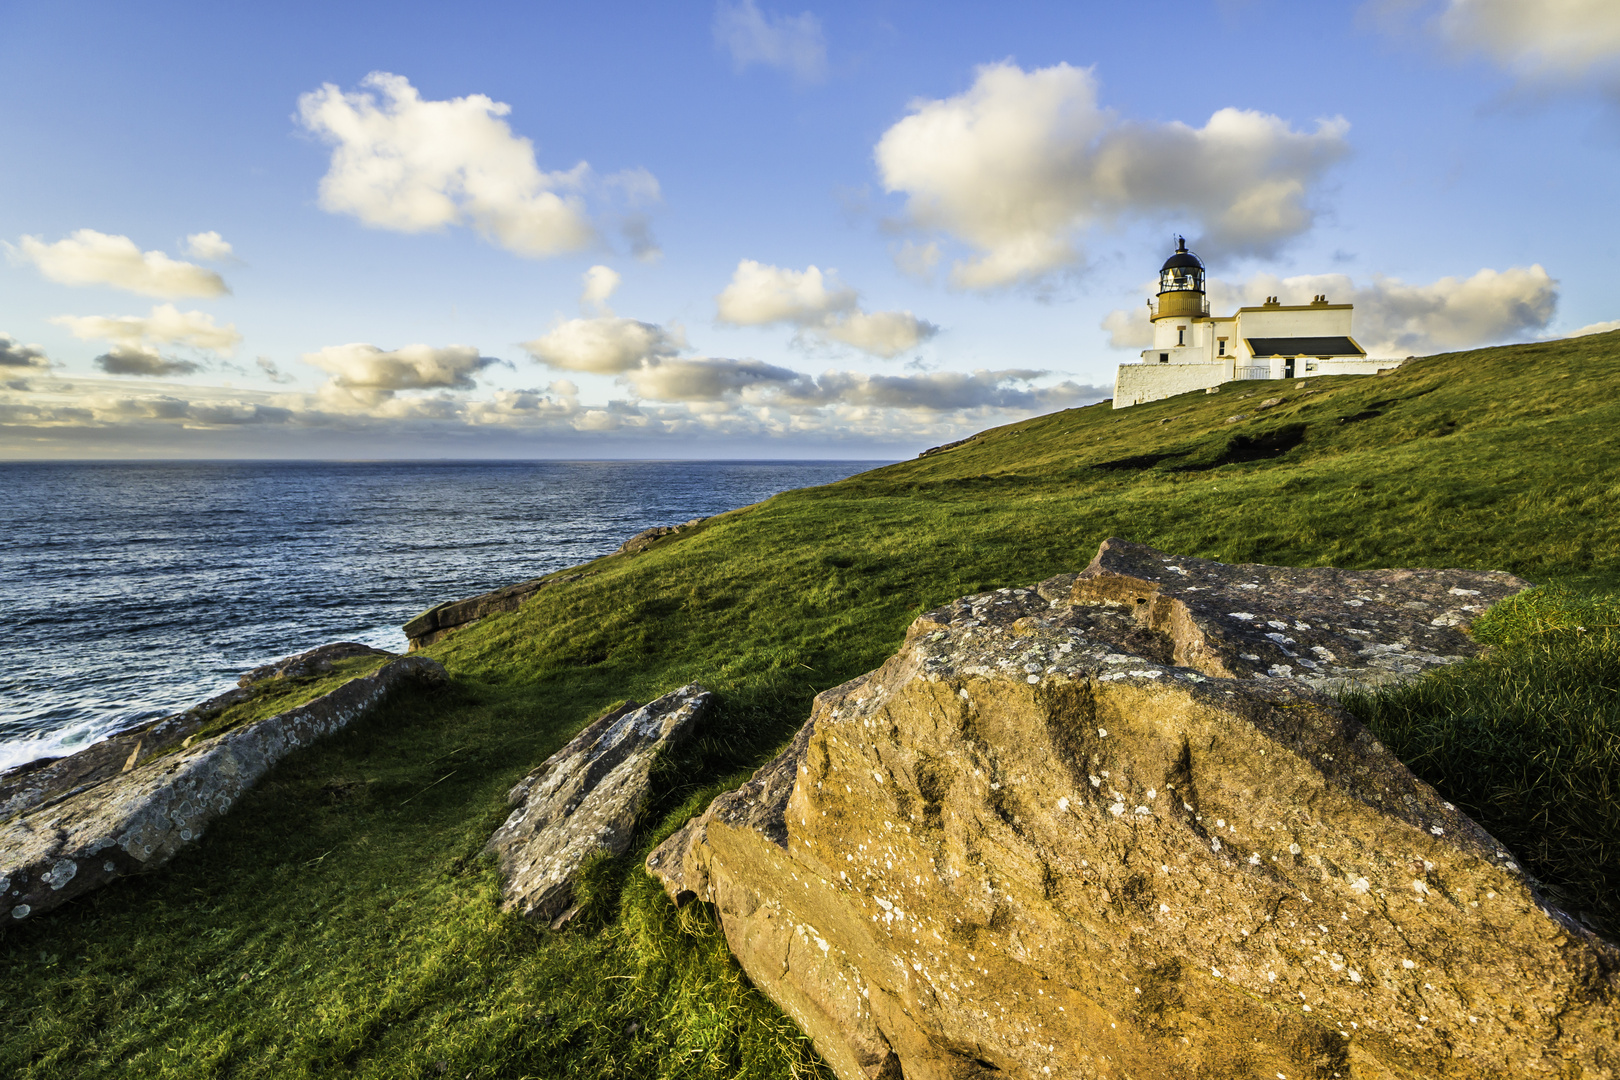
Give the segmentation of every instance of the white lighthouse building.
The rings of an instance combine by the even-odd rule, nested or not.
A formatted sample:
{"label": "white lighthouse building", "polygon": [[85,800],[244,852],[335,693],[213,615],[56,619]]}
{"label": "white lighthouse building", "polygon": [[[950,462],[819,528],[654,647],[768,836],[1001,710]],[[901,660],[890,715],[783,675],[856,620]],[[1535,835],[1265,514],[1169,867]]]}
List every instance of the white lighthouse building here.
{"label": "white lighthouse building", "polygon": [[1150,302],[1153,346],[1143,351],[1140,363],[1119,364],[1112,407],[1119,409],[1237,380],[1282,380],[1334,374],[1370,374],[1398,366],[1399,361],[1370,359],[1351,335],[1352,304],[1331,304],[1323,294],[1307,305],[1282,305],[1275,296],[1260,306],[1241,307],[1231,316],[1212,317],[1205,291],[1205,267],[1179,236],[1176,250],[1161,268],[1159,294]]}

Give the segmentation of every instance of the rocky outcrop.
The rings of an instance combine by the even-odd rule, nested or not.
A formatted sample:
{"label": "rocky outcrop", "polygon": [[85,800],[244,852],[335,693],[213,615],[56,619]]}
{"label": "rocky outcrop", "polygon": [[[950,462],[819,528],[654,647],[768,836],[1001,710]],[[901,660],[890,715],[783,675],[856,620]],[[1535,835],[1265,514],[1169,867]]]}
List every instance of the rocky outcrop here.
{"label": "rocky outcrop", "polygon": [[392,654],[353,642],[332,643],[252,669],[239,678],[237,687],[177,713],[125,729],[68,756],[42,759],[0,773],[0,823],[28,810],[86,790],[159,755],[186,745],[228,709],[253,699],[252,688],[268,681],[292,678],[318,677],[331,671],[336,662],[366,656],[388,657]]}
{"label": "rocky outcrop", "polygon": [[337,663],[347,660],[370,656],[391,656],[389,652],[354,642],[339,642],[325,645],[251,669],[239,678],[237,686],[245,688],[269,679],[308,678],[321,676],[332,671]]}
{"label": "rocky outcrop", "polygon": [[[530,596],[543,589],[580,580],[591,572],[573,572],[528,580],[467,599],[442,603],[414,617],[403,626],[411,651],[433,644],[454,632],[489,615],[517,610]],[[656,527],[641,531],[622,543],[612,555],[639,554],[664,537],[688,531],[710,519],[701,517],[677,525]]]}
{"label": "rocky outcrop", "polygon": [[1508,575],[1442,570],[1359,572],[1220,565],[1110,540],[1083,574],[967,598],[916,620],[901,651],[876,671],[818,696],[810,720],[782,755],[658,848],[647,863],[674,899],[712,902],[731,948],[752,980],[802,1026],[840,1077],[978,1077],[1614,1077],[1620,1074],[1620,950],[1545,903],[1508,850],[1413,775],[1320,688],[1388,683],[1476,653],[1462,631],[1470,617],[1527,584]]}
{"label": "rocky outcrop", "polygon": [[685,739],[700,716],[713,704],[712,694],[693,683],[639,707],[632,701],[596,720],[511,790],[508,801],[516,807],[485,848],[498,856],[503,879],[503,907],[560,928],[578,911],[573,902],[573,879],[585,860],[598,852],[621,855],[633,839],[636,818],[649,792],[651,768],[658,754]]}
{"label": "rocky outcrop", "polygon": [[[0,776],[0,793],[6,818],[0,826],[0,911],[9,911],[9,922],[37,915],[117,878],[154,869],[193,842],[279,759],[357,720],[403,686],[442,683],[446,677],[441,664],[423,657],[403,657],[296,708],[200,739],[194,735],[223,710],[252,696],[248,689],[233,690],[189,711],[106,741],[76,755]],[[271,670],[321,670],[322,657],[305,654],[270,666]]]}
{"label": "rocky outcrop", "polygon": [[637,533],[620,545],[613,554],[620,555],[640,553],[665,537],[680,534],[704,523],[708,518],[700,517],[672,526],[663,526],[650,528]]}
{"label": "rocky outcrop", "polygon": [[517,610],[525,600],[542,589],[579,580],[587,575],[581,572],[533,579],[462,600],[442,603],[412,618],[401,627],[408,638],[410,652],[442,640],[453,632],[489,615]]}

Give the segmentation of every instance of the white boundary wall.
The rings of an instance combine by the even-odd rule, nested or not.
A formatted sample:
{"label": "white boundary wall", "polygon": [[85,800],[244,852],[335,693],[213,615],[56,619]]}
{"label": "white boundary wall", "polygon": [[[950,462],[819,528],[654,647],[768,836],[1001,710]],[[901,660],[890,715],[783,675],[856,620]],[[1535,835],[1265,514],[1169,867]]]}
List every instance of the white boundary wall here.
{"label": "white boundary wall", "polygon": [[[1120,409],[1228,383],[1226,363],[1199,362],[1186,364],[1130,363],[1118,365],[1112,408]],[[1295,361],[1294,380],[1333,375],[1375,374],[1398,367],[1405,361],[1390,359],[1300,359]],[[1236,381],[1284,381],[1284,359],[1266,358],[1256,366],[1253,361],[1236,369]]]}

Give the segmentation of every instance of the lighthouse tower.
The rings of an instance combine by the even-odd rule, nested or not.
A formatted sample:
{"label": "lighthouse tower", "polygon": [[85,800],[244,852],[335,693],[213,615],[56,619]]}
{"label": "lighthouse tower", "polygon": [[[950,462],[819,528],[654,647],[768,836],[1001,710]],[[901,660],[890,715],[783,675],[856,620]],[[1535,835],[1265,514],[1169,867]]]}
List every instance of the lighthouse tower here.
{"label": "lighthouse tower", "polygon": [[1166,319],[1197,319],[1207,317],[1209,312],[1207,297],[1205,291],[1205,267],[1197,255],[1187,250],[1184,237],[1177,236],[1177,249],[1164,263],[1160,272],[1160,286],[1152,318],[1153,323]]}

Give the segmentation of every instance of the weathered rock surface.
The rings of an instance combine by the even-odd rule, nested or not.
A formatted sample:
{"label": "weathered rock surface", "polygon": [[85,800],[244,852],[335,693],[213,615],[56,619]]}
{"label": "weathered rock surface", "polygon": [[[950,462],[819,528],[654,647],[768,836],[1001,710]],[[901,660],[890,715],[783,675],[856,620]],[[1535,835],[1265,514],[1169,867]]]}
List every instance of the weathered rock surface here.
{"label": "weathered rock surface", "polygon": [[[249,690],[236,689],[183,713],[99,743],[73,756],[15,770],[0,778],[0,911],[10,911],[9,922],[39,914],[122,876],[152,870],[201,837],[208,824],[220,816],[279,759],[361,718],[402,685],[442,683],[446,676],[441,664],[423,657],[402,657],[299,707],[191,743],[192,735],[224,709],[248,698]],[[299,664],[319,664],[306,653],[269,667],[299,670]]]}
{"label": "weathered rock surface", "polygon": [[369,656],[390,656],[389,652],[354,642],[338,642],[325,645],[251,669],[239,678],[238,685],[245,688],[267,679],[312,677],[328,673],[340,661]]}
{"label": "weathered rock surface", "polygon": [[664,537],[681,533],[704,523],[708,518],[700,517],[672,526],[662,526],[650,528],[637,533],[620,545],[613,554],[635,554],[645,550]]}
{"label": "weathered rock surface", "polygon": [[515,809],[485,847],[498,855],[503,878],[503,907],[559,927],[575,915],[572,880],[585,860],[600,850],[622,855],[633,838],[636,817],[648,794],[650,772],[657,754],[683,740],[713,701],[711,693],[692,683],[641,707],[632,702],[599,718],[515,786],[508,795]]}
{"label": "weathered rock surface", "polygon": [[582,572],[529,580],[466,599],[442,603],[412,618],[401,627],[409,642],[409,650],[413,651],[441,640],[452,632],[492,614],[515,611],[531,596],[542,589],[579,580],[587,575]]}
{"label": "weathered rock surface", "polygon": [[1526,584],[1505,575],[1444,571],[1344,572],[1210,564],[1111,540],[1084,574],[968,598],[916,620],[901,651],[876,671],[818,696],[810,720],[783,754],[653,852],[647,864],[675,899],[713,902],[731,948],[754,982],[795,1018],[841,1077],[1375,1078],[1620,1075],[1620,951],[1543,902],[1507,850],[1418,779],[1316,686],[1388,682],[1476,651],[1459,632],[1466,618]]}

